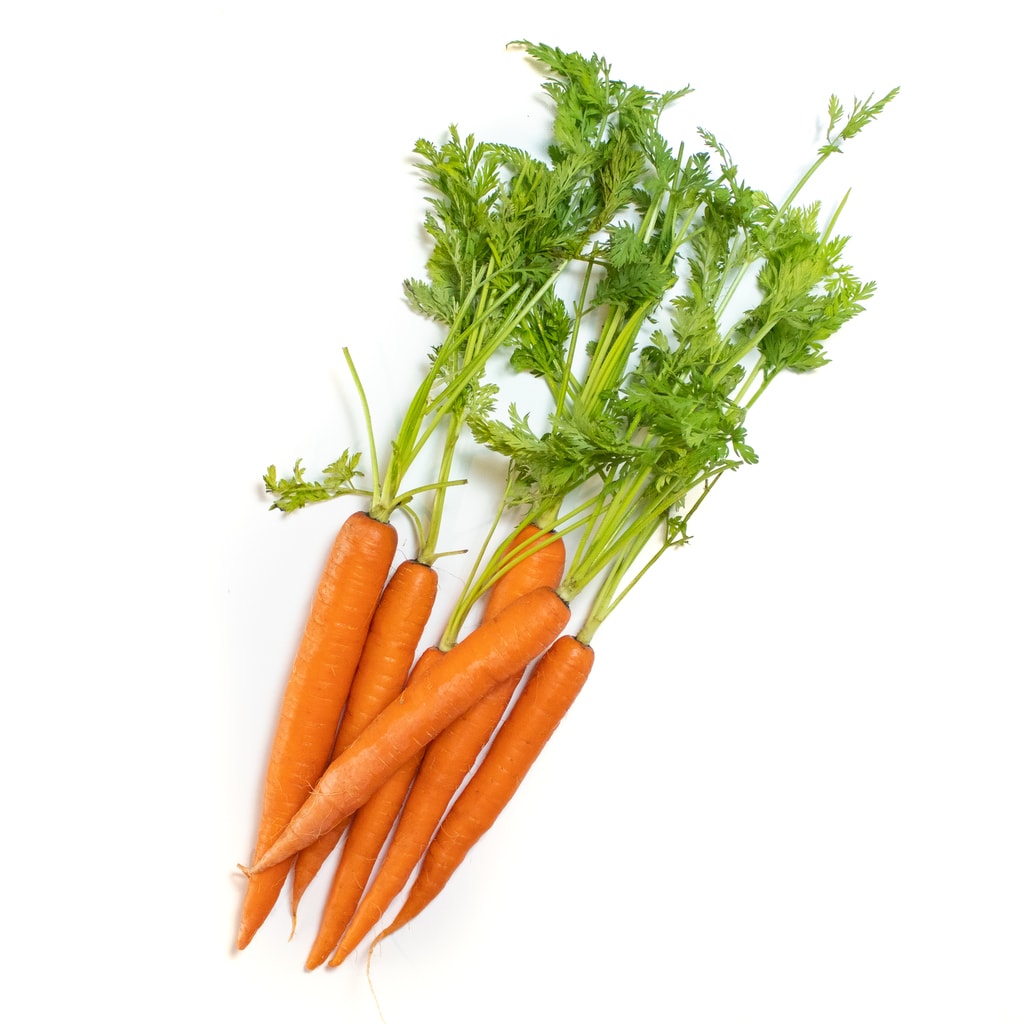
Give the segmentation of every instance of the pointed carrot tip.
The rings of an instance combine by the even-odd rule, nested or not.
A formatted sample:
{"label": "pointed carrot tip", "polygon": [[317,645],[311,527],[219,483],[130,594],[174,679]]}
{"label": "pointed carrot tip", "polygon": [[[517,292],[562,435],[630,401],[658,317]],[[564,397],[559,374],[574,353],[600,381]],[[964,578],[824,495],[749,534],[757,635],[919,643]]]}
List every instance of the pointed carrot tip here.
{"label": "pointed carrot tip", "polygon": [[336,951],[328,963],[328,966],[334,968],[340,966],[352,951],[342,943]]}
{"label": "pointed carrot tip", "polygon": [[305,970],[312,971],[322,965],[327,958],[328,953],[319,953],[313,950],[309,955],[305,963]]}

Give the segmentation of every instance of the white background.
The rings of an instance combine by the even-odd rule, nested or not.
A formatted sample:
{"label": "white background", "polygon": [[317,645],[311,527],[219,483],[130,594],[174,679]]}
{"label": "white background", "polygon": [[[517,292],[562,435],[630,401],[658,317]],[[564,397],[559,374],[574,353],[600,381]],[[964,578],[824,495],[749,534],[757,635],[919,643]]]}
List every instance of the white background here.
{"label": "white background", "polygon": [[[277,700],[329,538],[354,504],[331,504],[285,519],[268,511],[259,480],[267,463],[322,465],[361,437],[340,351],[352,347],[384,435],[419,373],[432,330],[404,308],[399,282],[421,270],[423,197],[408,155],[418,135],[439,139],[450,121],[482,136],[536,146],[545,139],[537,76],[506,42],[523,37],[608,56],[618,77],[659,90],[694,85],[665,132],[709,126],[729,147],[747,179],[781,196],[818,147],[826,99],[904,89],[891,109],[822,174],[811,191],[829,203],[854,186],[843,220],[856,269],[880,283],[868,312],[832,341],[833,365],[770,392],[749,425],[762,462],[727,481],[694,524],[694,544],[666,561],[598,635],[596,674],[511,807],[430,911],[377,951],[369,974],[388,1024],[619,1020],[809,1024],[1024,1021],[1024,763],[1017,496],[1020,366],[1017,32],[989,0],[942,12],[891,3],[552,4],[439,3],[424,5],[300,3],[8,3],[0,17],[0,442],[3,446],[2,555],[3,1000],[24,1020],[379,1020],[362,957],[339,971],[304,974],[318,889],[291,945],[285,915],[276,913],[244,954],[232,953],[242,881],[233,866],[250,854],[261,770]],[[487,515],[455,499],[449,546],[472,544]],[[444,563],[452,587],[465,564]]]}

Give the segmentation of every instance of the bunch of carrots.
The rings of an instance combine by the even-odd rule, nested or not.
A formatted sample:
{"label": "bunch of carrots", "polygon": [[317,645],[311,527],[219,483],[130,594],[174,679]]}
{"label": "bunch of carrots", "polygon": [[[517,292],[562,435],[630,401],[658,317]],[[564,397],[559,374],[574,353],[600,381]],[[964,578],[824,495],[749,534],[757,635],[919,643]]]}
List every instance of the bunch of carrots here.
{"label": "bunch of carrots", "polygon": [[[613,79],[607,61],[524,41],[519,44],[542,70],[552,118],[547,158],[451,131],[443,146],[420,140],[415,149],[430,197],[425,226],[432,243],[425,280],[405,282],[408,301],[443,331],[382,462],[367,401],[351,353],[344,352],[367,424],[369,487],[361,487],[360,455],[347,452],[311,481],[297,462],[290,478],[269,467],[264,483],[283,512],[342,495],[360,496],[368,505],[345,520],[330,552],[286,688],[267,769],[263,801],[241,914],[238,948],[249,944],[291,879],[292,918],[311,882],[333,856],[334,873],[307,966],[338,965],[362,943],[404,893],[406,897],[375,943],[410,921],[437,897],[473,845],[496,820],[593,671],[593,634],[658,559],[687,540],[690,520],[726,473],[757,460],[746,436],[746,413],[784,369],[803,373],[827,364],[823,343],[861,309],[873,290],[842,259],[847,239],[834,231],[844,201],[823,226],[819,203],[797,204],[813,171],[870,123],[897,93],[855,102],[849,112],[832,96],[825,141],[795,189],[779,203],[743,182],[727,150],[705,129],[694,152],[667,143],[658,127],[663,110],[690,90],[657,93]],[[446,497],[472,481],[451,479],[461,445],[484,446],[504,466],[506,483],[489,532],[435,644],[424,645],[439,590],[435,561],[454,552],[439,551]],[[499,416],[495,366],[508,366],[528,376],[547,424],[539,433],[515,405]],[[398,512],[414,527],[416,554],[396,564]],[[430,451],[437,460],[426,485],[407,483]],[[740,303],[752,285],[757,301]]]}

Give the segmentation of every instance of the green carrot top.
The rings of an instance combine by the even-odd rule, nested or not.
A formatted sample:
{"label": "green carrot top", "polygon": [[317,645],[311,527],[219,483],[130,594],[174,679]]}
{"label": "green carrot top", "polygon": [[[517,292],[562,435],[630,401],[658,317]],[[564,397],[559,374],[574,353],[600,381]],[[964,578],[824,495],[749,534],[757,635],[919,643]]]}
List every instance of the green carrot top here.
{"label": "green carrot top", "polygon": [[[857,101],[847,116],[835,96],[830,99],[827,140],[794,190],[779,204],[743,183],[726,150],[709,131],[699,132],[707,149],[689,155],[656,137],[647,138],[648,176],[634,191],[628,218],[612,225],[605,238],[585,255],[586,271],[572,310],[556,295],[547,294],[515,336],[512,363],[544,381],[553,403],[544,432],[535,431],[528,415],[511,406],[506,423],[482,409],[470,418],[477,440],[509,459],[512,467],[506,505],[522,505],[538,522],[580,535],[560,593],[569,601],[597,579],[604,578],[579,637],[585,641],[662,552],[686,540],[689,520],[725,471],[758,459],[746,436],[746,413],[783,369],[802,373],[827,364],[823,343],[862,309],[876,286],[860,280],[842,258],[848,238],[834,234],[839,211],[822,227],[820,203],[798,206],[797,197],[818,167],[873,120],[898,92],[894,89],[880,100]],[[759,302],[737,312],[736,299],[750,276],[756,281]],[[453,631],[489,578],[485,571],[453,617]]]}
{"label": "green carrot top", "polygon": [[[269,466],[264,483],[276,499],[272,507],[287,511],[345,494],[361,494],[370,498],[370,515],[385,521],[399,507],[412,515],[420,534],[421,558],[436,557],[435,546],[454,448],[467,421],[487,418],[498,390],[483,379],[487,365],[498,350],[534,330],[551,315],[554,286],[561,276],[601,242],[613,221],[633,204],[636,190],[649,171],[658,118],[667,103],[683,93],[658,94],[611,79],[607,62],[595,56],[587,59],[549,47],[524,44],[528,53],[548,72],[543,87],[552,100],[551,144],[545,161],[506,144],[481,142],[451,126],[448,140],[441,146],[421,139],[414,148],[429,195],[425,227],[432,244],[424,280],[406,280],[405,295],[414,309],[444,327],[444,339],[427,354],[425,379],[412,397],[384,464],[379,460],[367,402],[350,355],[346,353],[368,425],[370,488],[357,488],[361,455],[347,451],[315,480],[307,480],[299,461],[288,478]],[[435,482],[408,490],[405,477],[429,439],[445,423],[445,447]],[[429,528],[411,509],[411,500],[422,491],[434,492]]]}
{"label": "green carrot top", "polygon": [[[568,599],[604,579],[582,633],[585,640],[649,566],[651,545],[660,533],[653,558],[687,538],[687,523],[725,471],[757,460],[746,436],[746,413],[781,371],[805,372],[825,365],[824,341],[862,309],[875,284],[861,281],[842,258],[847,239],[834,233],[839,211],[822,227],[820,203],[796,203],[816,169],[879,115],[898,91],[854,103],[848,114],[834,95],[829,101],[826,140],[796,187],[779,204],[742,181],[729,153],[710,131],[698,129],[702,145],[692,152],[667,142],[659,128],[665,107],[691,90],[658,93],[613,79],[606,60],[523,41],[521,45],[544,71],[552,137],[545,160],[502,143],[480,142],[452,126],[443,145],[420,139],[413,148],[429,196],[424,225],[431,244],[424,278],[404,282],[405,297],[416,311],[441,325],[443,338],[425,357],[426,371],[382,460],[367,401],[350,352],[344,350],[367,425],[370,486],[357,487],[362,456],[347,450],[315,480],[307,480],[299,461],[288,478],[269,466],[264,483],[284,512],[344,494],[366,495],[371,516],[385,521],[402,508],[417,526],[421,561],[435,560],[444,501],[450,486],[454,451],[467,432],[508,464],[508,486],[498,516],[513,508],[544,529],[579,533],[561,593]],[[513,404],[503,421],[495,415],[500,390],[487,374],[499,351],[515,369],[535,377],[544,395],[546,422],[541,430]],[[445,634],[450,644],[474,603],[510,561],[503,549],[479,557]],[[438,429],[445,431],[440,460],[431,482],[410,488],[407,474]],[[758,302],[738,310],[737,302],[749,280],[756,282]],[[412,504],[423,492],[433,495],[426,521]]]}

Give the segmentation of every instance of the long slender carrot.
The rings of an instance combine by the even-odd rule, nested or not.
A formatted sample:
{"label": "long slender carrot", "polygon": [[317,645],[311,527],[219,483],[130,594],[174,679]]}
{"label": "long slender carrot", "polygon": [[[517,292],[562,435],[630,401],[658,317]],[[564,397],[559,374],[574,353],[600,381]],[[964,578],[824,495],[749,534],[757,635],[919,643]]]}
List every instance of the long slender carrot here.
{"label": "long slender carrot", "polygon": [[[431,566],[409,559],[400,563],[385,587],[371,624],[334,744],[331,760],[338,756],[391,700],[399,694],[406,683],[424,629],[433,609],[438,587],[437,571]],[[292,883],[291,911],[294,925],[298,906],[303,894],[341,837],[345,825],[344,821],[296,856]]]}
{"label": "long slender carrot", "polygon": [[426,852],[421,868],[398,915],[374,940],[374,945],[412,920],[440,893],[472,847],[492,825],[512,797],[530,768],[586,682],[594,662],[594,650],[568,635],[559,638],[537,663],[508,717],[497,733],[487,754],[443,821]]}
{"label": "long slender carrot", "polygon": [[[254,854],[257,859],[270,847],[314,786],[328,761],[339,720],[374,612],[386,581],[397,546],[397,533],[394,527],[358,511],[347,518],[338,532],[316,592],[300,645],[287,683],[267,769],[264,797]],[[249,879],[243,902],[237,948],[245,948],[272,908],[289,872],[286,862],[271,872]]]}
{"label": "long slender carrot", "polygon": [[[422,751],[409,761],[381,786],[351,818],[341,855],[325,904],[318,933],[306,962],[306,968],[312,970],[324,962],[336,946],[356,906],[403,802],[422,755]],[[443,654],[437,647],[424,650],[409,677],[408,688],[419,686],[426,672]]]}
{"label": "long slender carrot", "polygon": [[[378,872],[351,919],[329,965],[338,966],[377,923],[408,881],[451,801],[501,719],[522,677],[521,671],[500,683],[429,744]],[[529,554],[502,574],[490,592],[484,615],[485,620],[494,617],[520,595],[542,586],[555,587],[560,582],[565,562],[565,548],[563,540],[530,524],[520,530],[508,548],[512,552],[525,548]]]}
{"label": "long slender carrot", "polygon": [[402,765],[496,685],[540,656],[564,629],[571,617],[567,604],[550,588],[537,589],[519,599],[494,618],[478,626],[427,673],[420,688],[404,693],[390,704],[325,772],[316,787],[271,847],[255,860],[250,872],[262,872],[290,858],[355,810]]}

